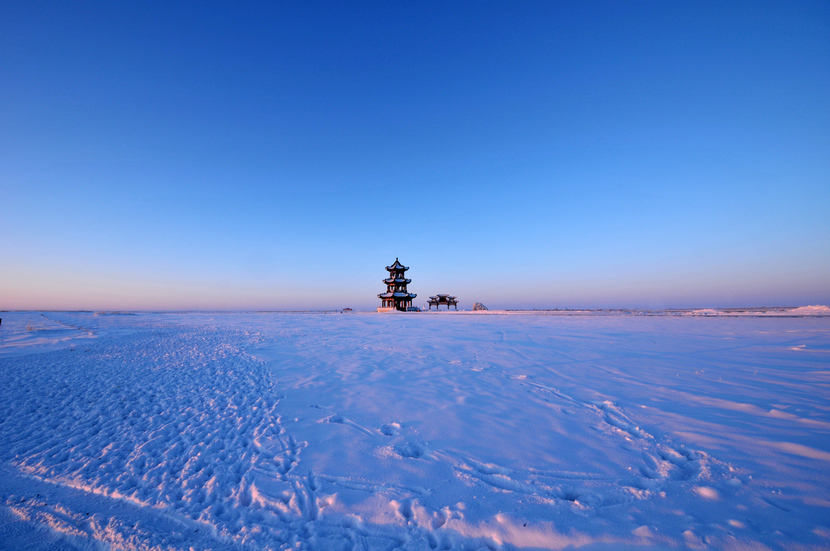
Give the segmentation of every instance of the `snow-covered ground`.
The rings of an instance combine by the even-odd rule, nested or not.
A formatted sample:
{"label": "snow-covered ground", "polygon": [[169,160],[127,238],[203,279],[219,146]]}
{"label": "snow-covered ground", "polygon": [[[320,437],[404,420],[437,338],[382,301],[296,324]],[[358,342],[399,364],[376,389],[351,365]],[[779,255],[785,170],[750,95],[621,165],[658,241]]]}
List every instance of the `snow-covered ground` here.
{"label": "snow-covered ground", "polygon": [[3,313],[0,328],[0,547],[8,549],[282,549],[502,549],[619,548],[830,549],[830,317],[690,315],[450,315],[442,314],[179,314]]}

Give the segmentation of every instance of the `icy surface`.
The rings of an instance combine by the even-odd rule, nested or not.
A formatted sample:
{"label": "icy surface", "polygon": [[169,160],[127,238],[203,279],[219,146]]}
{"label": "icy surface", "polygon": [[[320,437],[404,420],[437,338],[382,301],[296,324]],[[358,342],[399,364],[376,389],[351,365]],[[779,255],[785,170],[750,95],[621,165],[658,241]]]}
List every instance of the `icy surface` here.
{"label": "icy surface", "polygon": [[503,549],[620,548],[827,549],[830,537],[830,317],[493,315],[181,314],[3,313],[0,337],[0,547],[11,549],[289,549]]}

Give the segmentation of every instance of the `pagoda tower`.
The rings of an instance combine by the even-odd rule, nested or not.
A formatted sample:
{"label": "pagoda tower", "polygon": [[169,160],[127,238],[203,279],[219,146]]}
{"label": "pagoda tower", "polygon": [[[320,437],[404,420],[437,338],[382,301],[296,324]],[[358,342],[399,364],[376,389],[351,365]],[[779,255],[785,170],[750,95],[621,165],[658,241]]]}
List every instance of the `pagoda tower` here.
{"label": "pagoda tower", "polygon": [[412,300],[418,295],[407,292],[407,284],[411,283],[411,279],[405,278],[405,273],[409,268],[402,265],[396,257],[395,263],[391,266],[387,266],[386,269],[389,273],[389,277],[382,282],[387,285],[387,292],[378,294],[378,298],[382,298],[382,309],[393,309],[405,311],[412,306]]}

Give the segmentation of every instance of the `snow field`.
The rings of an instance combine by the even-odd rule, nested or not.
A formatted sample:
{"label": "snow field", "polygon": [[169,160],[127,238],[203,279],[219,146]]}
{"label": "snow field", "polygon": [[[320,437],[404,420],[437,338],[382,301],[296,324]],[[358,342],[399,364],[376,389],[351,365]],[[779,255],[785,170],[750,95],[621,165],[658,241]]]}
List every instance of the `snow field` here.
{"label": "snow field", "polygon": [[[828,506],[830,447],[830,323],[829,319],[510,315],[483,316],[223,314],[143,314],[132,316],[44,313],[61,340],[0,349],[0,540],[9,548],[335,549],[702,548],[825,548],[830,545]],[[20,343],[34,313],[3,314],[4,337]]]}

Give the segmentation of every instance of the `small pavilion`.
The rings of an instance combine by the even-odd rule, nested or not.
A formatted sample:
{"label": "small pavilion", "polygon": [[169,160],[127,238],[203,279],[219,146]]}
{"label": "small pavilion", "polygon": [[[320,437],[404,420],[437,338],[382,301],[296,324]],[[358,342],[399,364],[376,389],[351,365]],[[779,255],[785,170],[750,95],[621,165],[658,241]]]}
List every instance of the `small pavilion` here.
{"label": "small pavilion", "polygon": [[378,298],[382,299],[382,305],[378,311],[389,311],[393,310],[406,311],[412,307],[412,299],[416,297],[416,294],[408,292],[407,286],[412,280],[405,277],[405,273],[409,268],[402,265],[397,258],[391,266],[387,266],[386,269],[389,273],[389,277],[382,282],[387,285],[387,292],[378,294]]}
{"label": "small pavilion", "polygon": [[449,311],[450,306],[454,306],[457,311],[457,303],[458,305],[457,297],[446,294],[439,294],[431,297],[428,301],[428,309],[431,309],[432,305],[436,306],[436,310],[438,310],[440,305],[446,305]]}

